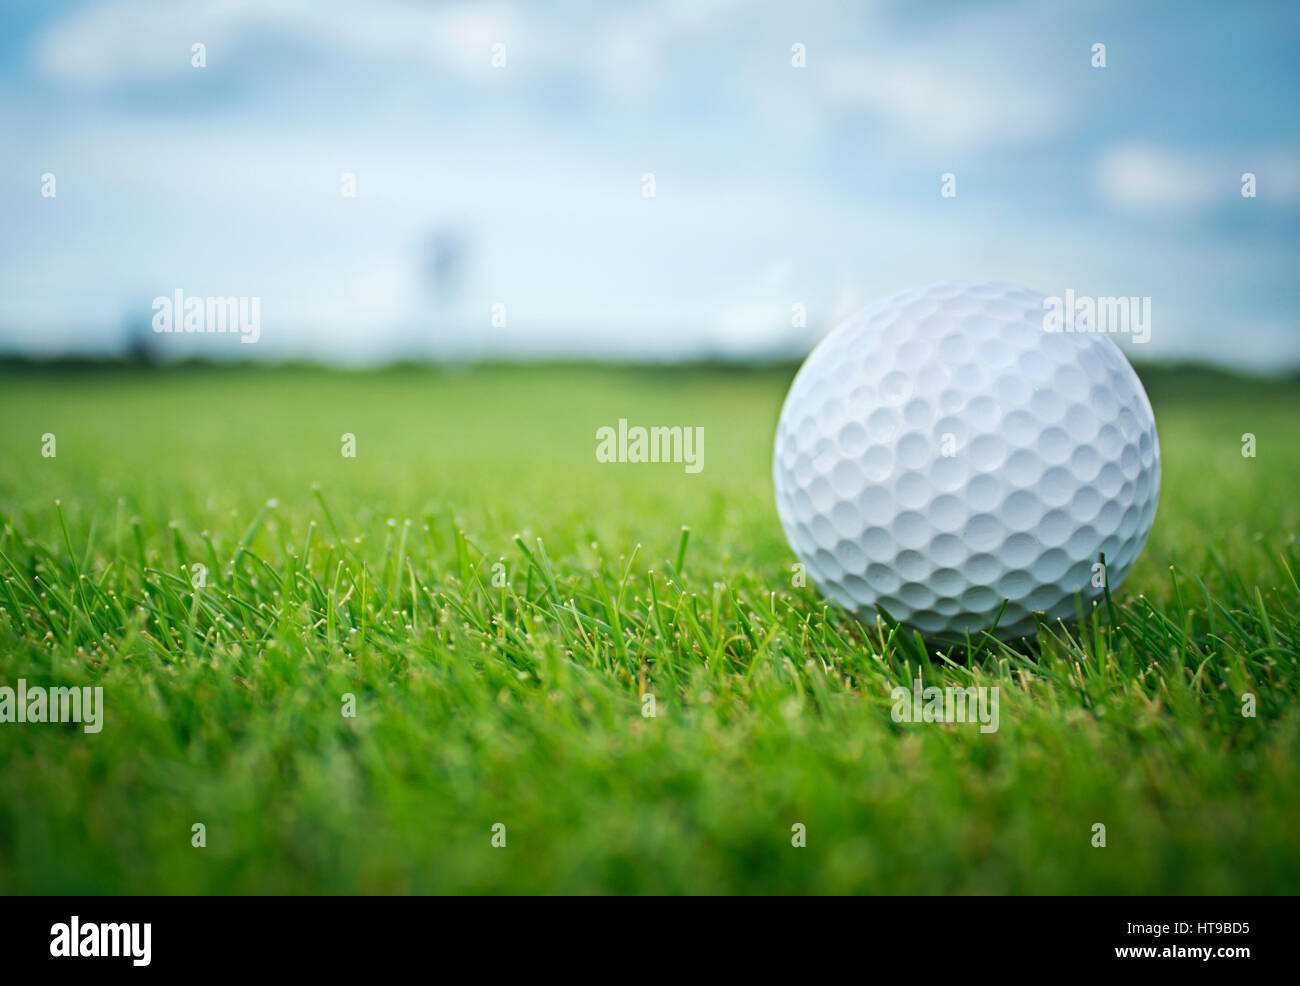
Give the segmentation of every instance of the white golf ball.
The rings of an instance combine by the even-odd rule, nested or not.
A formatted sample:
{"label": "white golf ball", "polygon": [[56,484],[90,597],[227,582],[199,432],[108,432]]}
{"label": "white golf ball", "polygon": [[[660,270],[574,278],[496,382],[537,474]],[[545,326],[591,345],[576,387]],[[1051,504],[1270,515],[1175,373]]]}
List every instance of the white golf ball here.
{"label": "white golf ball", "polygon": [[1156,511],[1160,476],[1159,445],[1151,406],[1136,374],[1112,340],[1104,334],[1045,330],[1043,296],[1005,283],[944,283],[895,295],[867,308],[825,337],[800,368],[783,407],[776,435],[773,472],[778,511],[789,543],[818,589],[844,606],[871,619],[878,610],[932,638],[991,629],[1002,639],[1033,635],[1035,612],[1051,621],[1074,616],[1076,592],[1088,603],[1119,584],[1135,562],[1149,534]]}

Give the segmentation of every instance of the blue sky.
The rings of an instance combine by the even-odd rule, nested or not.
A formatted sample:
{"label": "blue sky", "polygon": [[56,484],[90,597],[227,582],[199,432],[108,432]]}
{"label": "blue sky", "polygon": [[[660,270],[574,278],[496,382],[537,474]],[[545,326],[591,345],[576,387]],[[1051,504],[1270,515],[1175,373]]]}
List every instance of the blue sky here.
{"label": "blue sky", "polygon": [[[261,297],[262,339],[242,348],[234,337],[156,336],[168,352],[362,362],[401,356],[572,355],[625,358],[800,355],[839,320],[876,297],[952,277],[1017,281],[1045,293],[1150,296],[1153,338],[1133,358],[1197,358],[1268,371],[1300,366],[1300,4],[655,2],[548,4],[123,0],[117,2],[0,4],[0,350],[114,352],[133,326],[148,325],[153,297],[173,294]],[[1241,197],[1241,173],[1257,175],[1257,198]],[[343,172],[357,175],[357,197],[339,195]],[[940,197],[942,174],[956,175],[956,198]],[[1106,44],[1106,68],[1091,67],[1091,46]],[[206,45],[207,67],[191,67],[193,43]],[[56,175],[57,197],[41,197],[44,173]],[[806,305],[807,327],[792,326],[792,305]],[[805,45],[806,67],[791,66],[793,44]],[[655,197],[642,197],[644,174],[655,175]],[[505,45],[505,68],[492,67],[495,44]],[[447,277],[432,276],[441,242]]]}

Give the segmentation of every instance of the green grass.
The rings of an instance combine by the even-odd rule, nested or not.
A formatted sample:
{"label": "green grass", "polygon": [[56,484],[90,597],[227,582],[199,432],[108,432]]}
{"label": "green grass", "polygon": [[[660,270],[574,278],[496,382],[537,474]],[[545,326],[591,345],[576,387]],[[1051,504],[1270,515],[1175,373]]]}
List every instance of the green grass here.
{"label": "green grass", "polygon": [[[791,581],[791,564],[770,495],[770,441],[790,372],[501,366],[454,373],[415,369],[349,374],[302,369],[187,369],[173,373],[0,371],[0,684],[103,685],[107,724],[96,736],[69,725],[0,724],[0,890],[11,892],[548,892],[1285,893],[1300,885],[1300,714],[1296,709],[1300,608],[1297,568],[1300,391],[1293,385],[1148,375],[1165,459],[1160,509],[1145,555],[1105,609],[1023,651],[981,642],[940,656],[899,631],[863,626]],[[689,476],[680,465],[599,465],[594,431],[619,419],[705,427],[705,471]],[[889,692],[921,671],[928,683],[1000,687],[1000,728],[893,722]],[[188,573],[204,563],[212,585],[193,593]],[[1257,435],[1257,458],[1242,458],[1242,433]],[[342,433],[356,434],[357,458],[340,455]],[[56,434],[57,458],[40,456],[42,434]],[[206,824],[207,848],[191,847],[193,823]],[[341,716],[343,694],[356,695],[357,718]],[[807,848],[790,845],[795,823],[807,826]],[[1257,716],[1242,716],[1242,693],[1257,696]],[[506,848],[490,845],[495,823],[506,825]],[[657,716],[643,717],[642,692],[655,695]],[[1106,825],[1106,848],[1092,846],[1093,824]]]}

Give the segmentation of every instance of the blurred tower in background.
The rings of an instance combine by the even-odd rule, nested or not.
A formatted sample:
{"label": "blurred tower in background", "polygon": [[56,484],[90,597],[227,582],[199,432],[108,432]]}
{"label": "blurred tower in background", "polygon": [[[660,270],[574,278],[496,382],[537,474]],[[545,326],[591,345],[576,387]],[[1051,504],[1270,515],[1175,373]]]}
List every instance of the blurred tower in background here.
{"label": "blurred tower in background", "polygon": [[466,276],[467,238],[460,229],[450,224],[436,226],[428,237],[420,262],[420,293],[428,302],[425,316],[420,320],[423,324],[422,342],[417,348],[426,355],[438,359],[463,344],[465,330],[461,300]]}
{"label": "blurred tower in background", "polygon": [[151,366],[161,362],[161,353],[157,335],[152,328],[152,312],[149,299],[142,298],[136,306],[132,306],[122,317],[122,356],[128,363],[145,366]]}
{"label": "blurred tower in background", "polygon": [[465,239],[458,229],[443,227],[434,231],[429,241],[426,264],[427,275],[435,300],[440,311],[444,311],[455,303],[464,273],[464,260],[466,252]]}

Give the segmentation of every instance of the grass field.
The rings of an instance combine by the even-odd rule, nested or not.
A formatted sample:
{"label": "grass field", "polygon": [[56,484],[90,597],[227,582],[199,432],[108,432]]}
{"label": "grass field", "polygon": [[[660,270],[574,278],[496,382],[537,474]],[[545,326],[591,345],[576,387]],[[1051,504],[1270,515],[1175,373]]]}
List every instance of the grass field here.
{"label": "grass field", "polygon": [[[1297,585],[1300,388],[1168,370],[1146,375],[1165,457],[1160,507],[1146,552],[1107,610],[1026,650],[984,644],[940,657],[904,634],[861,625],[791,581],[792,562],[771,500],[770,441],[791,371],[558,367],[337,373],[310,369],[0,370],[0,685],[102,685],[105,728],[92,736],[73,724],[0,724],[0,892],[457,892],[1292,893],[1300,886],[1300,589]],[[927,683],[999,686],[1001,728],[893,722],[889,692],[921,672]],[[705,427],[704,468],[597,463],[594,432],[617,422]],[[193,565],[207,566],[207,587],[192,591]],[[342,434],[356,435],[356,458],[341,455]],[[1256,457],[1242,456],[1242,434],[1256,435]],[[191,846],[194,823],[206,826],[206,847]],[[806,848],[791,846],[794,825],[806,825]],[[57,456],[41,456],[44,434],[55,435]],[[342,715],[345,694],[356,696],[356,717]]]}

